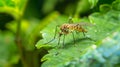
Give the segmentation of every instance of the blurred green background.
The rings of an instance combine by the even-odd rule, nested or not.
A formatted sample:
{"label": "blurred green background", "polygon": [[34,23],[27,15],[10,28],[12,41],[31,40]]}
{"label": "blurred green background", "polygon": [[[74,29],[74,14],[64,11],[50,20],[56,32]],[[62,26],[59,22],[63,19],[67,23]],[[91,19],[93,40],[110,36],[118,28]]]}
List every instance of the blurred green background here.
{"label": "blurred green background", "polygon": [[[0,0],[0,67],[120,67],[120,14],[120,0]],[[65,44],[63,47],[62,45],[62,41],[60,41],[60,45],[56,44],[58,43],[58,39],[56,39],[52,42],[45,45],[44,43],[46,43],[54,37],[56,24],[57,25],[61,25],[68,22],[69,17],[72,17],[74,23],[86,22],[96,25],[92,27],[91,26],[84,28],[89,32],[85,35],[89,38],[85,38],[82,34],[83,33],[75,33],[76,45],[75,47],[73,41],[71,34],[67,35],[65,40]],[[57,36],[60,30],[59,31],[59,28],[58,28]],[[62,46],[63,48],[58,48]]]}

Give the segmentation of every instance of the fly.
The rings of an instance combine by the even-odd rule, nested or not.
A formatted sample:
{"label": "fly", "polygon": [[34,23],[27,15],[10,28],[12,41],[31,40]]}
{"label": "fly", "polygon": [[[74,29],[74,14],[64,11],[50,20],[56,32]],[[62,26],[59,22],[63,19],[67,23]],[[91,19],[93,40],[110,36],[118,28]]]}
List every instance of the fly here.
{"label": "fly", "polygon": [[44,44],[47,44],[51,42],[56,38],[57,29],[59,26],[60,32],[58,34],[58,39],[59,37],[58,42],[58,46],[60,43],[61,36],[63,36],[63,44],[64,46],[65,37],[67,34],[72,33],[73,38],[74,42],[75,45],[75,37],[73,32],[75,31],[78,32],[82,32],[85,37],[85,33],[87,33],[87,30],[82,27],[85,26],[93,26],[93,24],[84,22],[78,23],[73,23],[73,21],[71,17],[68,22],[68,23],[63,24],[60,26],[57,25],[55,30],[55,34],[53,39],[46,43]]}

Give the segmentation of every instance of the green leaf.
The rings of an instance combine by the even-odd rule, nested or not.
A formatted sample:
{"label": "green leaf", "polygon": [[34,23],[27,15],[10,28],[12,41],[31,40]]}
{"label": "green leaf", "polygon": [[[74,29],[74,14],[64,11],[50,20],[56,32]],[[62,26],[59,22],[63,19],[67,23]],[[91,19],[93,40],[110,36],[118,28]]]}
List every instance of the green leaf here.
{"label": "green leaf", "polygon": [[[46,28],[42,30],[40,33],[42,33],[43,36],[43,40],[40,40],[40,42],[37,43],[36,47],[40,49],[40,47],[42,47],[42,44],[44,44],[46,43],[52,39],[52,40],[55,34],[55,30],[57,25],[61,25],[64,24],[66,22],[67,23],[68,20],[66,20],[64,16],[58,17],[58,19],[55,20],[56,20],[50,23]],[[57,35],[55,40],[54,41],[48,44],[52,44],[53,47],[57,46],[57,43],[58,43],[58,35],[60,31],[59,27],[57,28],[57,32],[56,35]],[[72,41],[73,40],[72,34],[69,34],[66,36],[66,41],[65,42],[69,44],[71,40]],[[83,40],[89,40],[89,38],[83,38],[84,36],[83,35],[81,32],[80,34],[76,34],[76,33],[74,34],[76,38],[77,41],[77,37],[79,38],[80,37],[80,38],[83,38]],[[54,27],[53,27],[54,24]],[[62,39],[62,36],[61,39]],[[48,33],[50,33],[48,34]],[[62,42],[61,43],[62,44]],[[60,19],[59,19],[60,18]],[[82,20],[81,20],[82,21]],[[87,20],[86,21],[87,21]],[[78,39],[79,40],[79,39]],[[82,39],[81,39],[82,40]]]}
{"label": "green leaf", "polygon": [[100,12],[104,13],[105,12],[109,12],[107,11],[111,10],[111,6],[107,4],[103,4],[105,5],[101,5],[100,8]]}
{"label": "green leaf", "polygon": [[120,34],[119,36],[120,32],[119,33],[120,30],[120,29],[118,30],[109,36],[104,39],[103,40],[101,44],[102,45],[96,48],[91,50],[91,48],[88,49],[91,51],[88,51],[81,57],[71,61],[67,66],[66,64],[67,67],[70,66],[68,67],[74,66],[75,67],[77,65],[80,67],[102,67],[100,66],[108,67],[115,66],[116,67],[116,65],[119,66],[120,60],[119,61],[120,57],[120,46],[119,48],[120,44],[119,42],[120,38]]}
{"label": "green leaf", "polygon": [[117,0],[113,2],[112,4],[112,8],[115,10],[116,10],[120,11],[120,7],[119,9],[120,5],[120,0]]}
{"label": "green leaf", "polygon": [[[117,11],[112,10],[106,13],[107,14],[93,13],[93,14],[89,16],[90,21],[95,23],[96,27],[98,27],[94,30],[95,32],[96,33],[92,33],[92,32],[88,34],[91,34],[92,38],[95,38],[96,40],[96,36],[94,35],[100,35],[102,36],[97,36],[97,40],[100,40],[107,36],[113,32],[114,32],[115,28],[116,30],[118,26],[119,28],[119,22],[120,24],[119,19],[120,21],[119,17],[120,13]],[[101,19],[102,19],[102,20],[101,21]],[[103,33],[104,33],[104,34],[103,35]]]}
{"label": "green leaf", "polygon": [[12,16],[16,19],[21,18],[19,17],[23,15],[23,13],[27,0],[0,0],[0,12],[5,13],[3,12],[8,13],[12,15],[14,15]]}

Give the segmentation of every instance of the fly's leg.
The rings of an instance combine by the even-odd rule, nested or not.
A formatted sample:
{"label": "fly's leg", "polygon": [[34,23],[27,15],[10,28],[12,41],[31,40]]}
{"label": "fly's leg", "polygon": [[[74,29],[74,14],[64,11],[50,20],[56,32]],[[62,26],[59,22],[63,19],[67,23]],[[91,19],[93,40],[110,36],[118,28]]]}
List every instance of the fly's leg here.
{"label": "fly's leg", "polygon": [[65,33],[63,36],[63,47],[65,44],[64,45],[65,40]]}
{"label": "fly's leg", "polygon": [[84,37],[86,37],[85,34],[85,32],[83,32]]}
{"label": "fly's leg", "polygon": [[75,47],[75,37],[73,31],[72,33],[74,44]]}
{"label": "fly's leg", "polygon": [[55,29],[55,33],[54,38],[46,43],[44,44],[47,44],[53,41],[54,40],[55,40],[57,32],[57,27],[60,25],[57,25]]}
{"label": "fly's leg", "polygon": [[85,33],[88,32],[84,29],[82,29],[82,34],[83,32],[84,37],[86,37]]}
{"label": "fly's leg", "polygon": [[58,46],[60,43],[60,36],[58,40]]}

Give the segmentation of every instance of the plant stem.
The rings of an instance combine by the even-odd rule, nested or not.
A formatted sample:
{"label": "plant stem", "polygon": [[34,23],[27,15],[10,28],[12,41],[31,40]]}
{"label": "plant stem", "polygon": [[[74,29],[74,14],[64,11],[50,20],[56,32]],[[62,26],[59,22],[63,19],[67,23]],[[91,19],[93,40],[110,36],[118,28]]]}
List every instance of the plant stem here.
{"label": "plant stem", "polygon": [[26,62],[25,61],[24,52],[24,48],[22,44],[21,35],[21,19],[17,20],[17,28],[15,41],[18,48],[18,49],[20,56],[21,61],[23,65],[23,67],[28,67]]}

